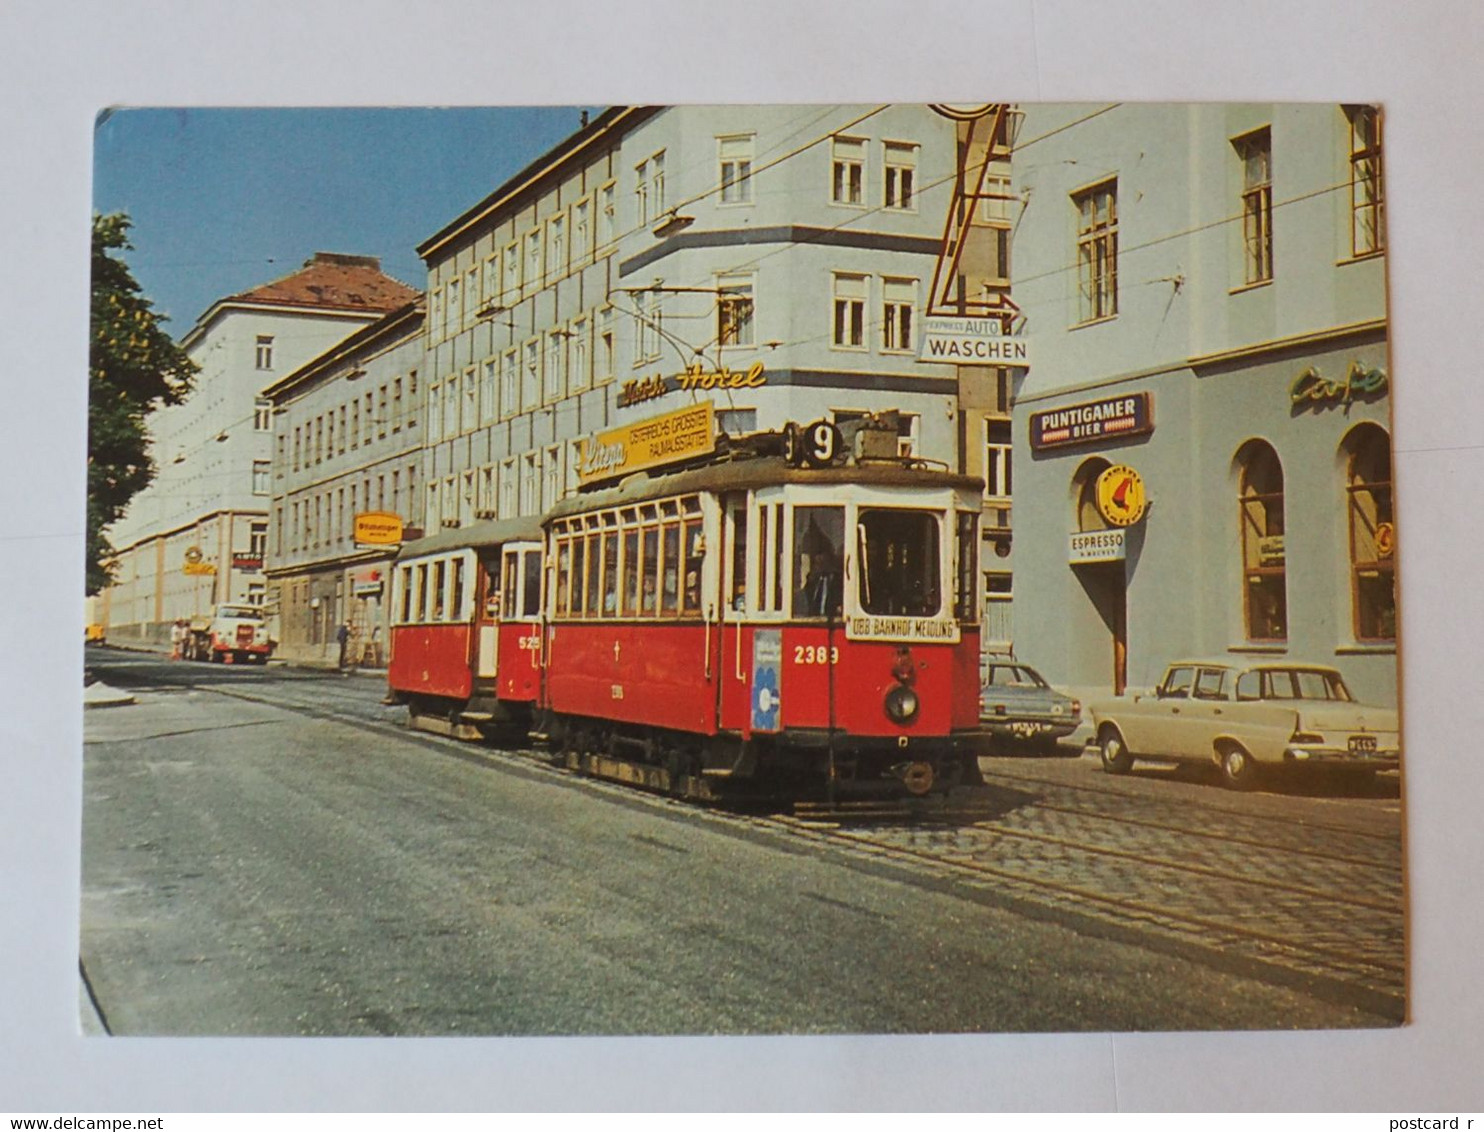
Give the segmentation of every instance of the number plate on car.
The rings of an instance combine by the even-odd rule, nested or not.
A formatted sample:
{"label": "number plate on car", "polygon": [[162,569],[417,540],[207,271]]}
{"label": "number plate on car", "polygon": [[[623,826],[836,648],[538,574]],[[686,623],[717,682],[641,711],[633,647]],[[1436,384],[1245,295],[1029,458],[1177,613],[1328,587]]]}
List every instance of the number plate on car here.
{"label": "number plate on car", "polygon": [[1377,750],[1377,741],[1375,736],[1369,735],[1354,735],[1349,738],[1348,745],[1351,754],[1374,754]]}

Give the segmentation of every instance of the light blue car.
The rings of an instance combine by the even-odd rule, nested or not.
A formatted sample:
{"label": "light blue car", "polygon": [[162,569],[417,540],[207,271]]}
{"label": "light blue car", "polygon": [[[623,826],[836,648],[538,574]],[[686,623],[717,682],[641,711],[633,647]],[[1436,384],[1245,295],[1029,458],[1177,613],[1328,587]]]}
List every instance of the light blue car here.
{"label": "light blue car", "polygon": [[1058,739],[1073,732],[1081,723],[1081,706],[1079,701],[1053,689],[1031,666],[1015,661],[996,660],[989,663],[986,680],[980,692],[980,723],[1003,747],[1008,745],[1045,752],[1054,750]]}

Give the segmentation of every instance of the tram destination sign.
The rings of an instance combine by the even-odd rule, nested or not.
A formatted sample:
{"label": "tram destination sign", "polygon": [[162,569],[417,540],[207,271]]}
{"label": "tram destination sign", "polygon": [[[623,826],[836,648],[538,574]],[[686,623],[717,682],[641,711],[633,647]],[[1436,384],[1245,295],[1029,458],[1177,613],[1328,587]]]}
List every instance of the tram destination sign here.
{"label": "tram destination sign", "polygon": [[1031,450],[1039,451],[1106,440],[1145,435],[1154,432],[1152,393],[1147,390],[1033,413],[1029,422]]}

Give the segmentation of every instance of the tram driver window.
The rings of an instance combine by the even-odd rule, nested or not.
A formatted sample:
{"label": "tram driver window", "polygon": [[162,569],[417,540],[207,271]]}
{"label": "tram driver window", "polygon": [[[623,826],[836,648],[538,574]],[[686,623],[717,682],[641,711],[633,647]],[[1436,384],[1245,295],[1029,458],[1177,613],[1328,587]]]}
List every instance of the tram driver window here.
{"label": "tram driver window", "polygon": [[796,507],[793,512],[793,559],[797,583],[791,613],[795,617],[839,617],[842,606],[842,570],[844,531],[844,508],[832,507]]}
{"label": "tram driver window", "polygon": [[860,563],[859,596],[862,609],[870,614],[924,617],[937,616],[942,610],[940,531],[940,517],[933,512],[879,508],[861,511],[857,525],[858,557]]}

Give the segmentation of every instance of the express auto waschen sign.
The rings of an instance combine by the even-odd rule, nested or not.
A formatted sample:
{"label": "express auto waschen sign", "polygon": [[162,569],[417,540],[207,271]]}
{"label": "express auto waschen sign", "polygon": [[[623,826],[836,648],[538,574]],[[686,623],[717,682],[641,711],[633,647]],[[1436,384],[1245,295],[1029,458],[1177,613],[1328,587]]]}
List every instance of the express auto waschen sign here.
{"label": "express auto waschen sign", "polygon": [[1034,413],[1030,417],[1030,442],[1033,452],[1108,439],[1150,434],[1154,429],[1151,392],[1143,391]]}

